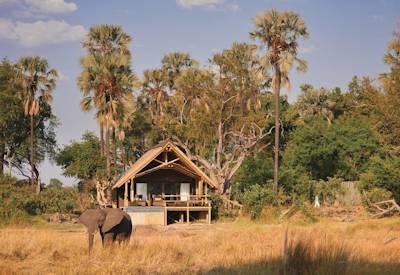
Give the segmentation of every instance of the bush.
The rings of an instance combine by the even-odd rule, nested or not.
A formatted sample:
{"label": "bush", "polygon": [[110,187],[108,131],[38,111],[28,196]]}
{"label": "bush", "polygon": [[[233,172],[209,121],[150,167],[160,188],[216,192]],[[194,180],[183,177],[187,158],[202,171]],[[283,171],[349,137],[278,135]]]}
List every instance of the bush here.
{"label": "bush", "polygon": [[374,203],[378,202],[392,199],[393,197],[392,193],[383,188],[375,187],[363,193],[363,203],[366,205],[368,205],[368,203]]}
{"label": "bush", "polygon": [[41,192],[39,196],[40,206],[42,213],[70,213],[76,206],[77,197],[77,193],[75,189],[71,187],[69,188],[65,188],[60,185],[56,184],[57,185],[49,185],[46,189]]}
{"label": "bush", "polygon": [[38,195],[35,194],[35,187],[22,182],[17,182],[16,178],[8,176],[0,176],[0,218],[3,222],[7,222],[15,220],[27,219],[30,216],[46,213],[53,213],[57,212],[62,213],[67,213],[74,209],[76,204],[76,191],[72,188],[65,188],[58,184],[50,185],[46,188]]}
{"label": "bush", "polygon": [[392,193],[395,200],[398,202],[400,201],[400,157],[388,156],[384,158],[377,156],[373,156],[369,161],[368,166],[368,170],[364,173],[360,175],[360,183],[359,188],[362,193],[369,191],[375,188],[383,189]]}
{"label": "bush", "polygon": [[327,182],[323,180],[315,181],[313,189],[314,189],[314,196],[318,196],[321,202],[330,205],[334,203],[338,195],[339,195],[343,194],[342,181],[342,179],[336,178],[328,178]]}
{"label": "bush", "polygon": [[211,206],[211,213],[212,219],[218,219],[220,211],[220,207],[222,206],[223,202],[223,198],[219,194],[215,192],[211,192],[210,194]]}
{"label": "bush", "polygon": [[262,211],[265,206],[270,205],[277,206],[283,204],[283,194],[281,193],[277,196],[274,191],[271,185],[266,186],[262,186],[258,184],[256,184],[249,187],[249,189],[245,191],[241,197],[241,201],[243,204],[246,210],[250,212],[251,219],[255,219],[259,217]]}
{"label": "bush", "polygon": [[24,218],[28,215],[34,215],[40,213],[40,204],[34,194],[35,190],[32,186],[23,184],[18,184],[16,178],[4,175],[6,176],[0,176],[0,217],[3,222],[12,220],[17,219]]}

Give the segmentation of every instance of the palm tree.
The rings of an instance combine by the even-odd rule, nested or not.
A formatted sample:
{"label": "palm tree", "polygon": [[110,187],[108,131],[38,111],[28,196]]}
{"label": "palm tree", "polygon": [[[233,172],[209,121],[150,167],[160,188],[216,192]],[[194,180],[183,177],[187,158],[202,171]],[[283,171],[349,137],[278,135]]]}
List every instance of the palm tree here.
{"label": "palm tree", "polygon": [[57,71],[54,69],[50,69],[47,60],[38,56],[28,56],[20,59],[17,63],[17,77],[22,83],[23,90],[21,94],[23,102],[24,114],[30,117],[30,154],[31,176],[31,184],[37,184],[37,193],[40,193],[40,188],[39,173],[36,167],[35,152],[35,117],[40,113],[40,102],[42,101],[48,103],[52,102],[52,92],[55,88],[57,76]]}
{"label": "palm tree", "polygon": [[254,27],[254,31],[249,33],[252,39],[258,39],[261,43],[261,48],[267,50],[263,59],[265,67],[273,71],[272,90],[275,96],[275,130],[274,159],[274,188],[277,193],[278,187],[279,152],[280,126],[279,101],[281,84],[285,82],[289,83],[288,73],[295,62],[297,66],[298,71],[305,71],[307,67],[305,61],[297,58],[298,48],[298,38],[308,38],[308,31],[304,20],[297,14],[291,11],[285,11],[281,12],[271,9],[259,13],[253,19]]}
{"label": "palm tree", "polygon": [[90,28],[86,38],[83,42],[83,46],[87,51],[87,55],[81,59],[82,72],[78,78],[78,85],[84,96],[81,102],[81,107],[84,112],[96,108],[96,119],[100,126],[101,146],[101,152],[106,158],[106,169],[109,177],[111,172],[110,134],[114,133],[121,138],[123,138],[123,128],[128,124],[128,120],[133,110],[133,97],[132,90],[137,80],[130,67],[131,59],[131,54],[128,47],[131,37],[123,31],[120,26],[110,25],[100,25]]}

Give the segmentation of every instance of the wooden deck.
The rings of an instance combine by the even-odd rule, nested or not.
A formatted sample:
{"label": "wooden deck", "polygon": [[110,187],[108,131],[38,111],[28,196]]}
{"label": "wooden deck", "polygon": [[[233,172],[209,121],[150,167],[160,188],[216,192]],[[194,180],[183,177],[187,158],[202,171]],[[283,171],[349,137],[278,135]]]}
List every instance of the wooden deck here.
{"label": "wooden deck", "polygon": [[150,200],[139,200],[139,199],[128,202],[125,207],[121,207],[128,212],[135,213],[141,213],[145,216],[145,213],[163,213],[164,225],[168,225],[168,212],[181,212],[181,214],[186,216],[186,222],[189,223],[190,221],[190,212],[198,212],[200,216],[202,211],[205,217],[205,221],[210,224],[211,222],[211,201],[207,195],[189,195],[185,196],[175,195],[162,195],[164,196],[155,197]]}

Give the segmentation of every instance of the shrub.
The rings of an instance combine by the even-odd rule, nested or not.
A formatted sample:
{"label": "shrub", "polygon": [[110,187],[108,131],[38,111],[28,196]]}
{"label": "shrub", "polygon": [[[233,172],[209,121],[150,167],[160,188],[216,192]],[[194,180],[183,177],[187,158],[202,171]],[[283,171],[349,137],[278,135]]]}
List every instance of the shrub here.
{"label": "shrub", "polygon": [[365,192],[364,192],[362,197],[364,206],[365,204],[367,207],[369,203],[374,203],[382,201],[389,200],[393,198],[393,196],[391,192],[385,189],[377,187],[375,187]]}
{"label": "shrub", "polygon": [[56,213],[54,212],[63,213],[67,213],[71,212],[75,207],[76,209],[77,194],[76,190],[72,187],[68,188],[63,187],[58,184],[54,185],[50,185],[44,190],[39,194],[40,207],[43,213]]}
{"label": "shrub", "polygon": [[392,193],[395,200],[398,202],[400,201],[400,157],[387,156],[384,158],[377,156],[373,156],[369,161],[368,166],[368,170],[364,173],[360,175],[360,183],[359,187],[361,192],[366,192],[375,188],[383,189]]}
{"label": "shrub", "polygon": [[314,196],[318,195],[319,199],[324,203],[330,205],[328,204],[333,204],[335,201],[337,196],[343,194],[342,181],[342,179],[336,178],[328,178],[327,182],[323,180],[315,181],[314,188],[313,186],[314,192]]}
{"label": "shrub", "polygon": [[260,184],[256,184],[251,186],[245,191],[241,197],[241,201],[245,208],[249,212],[252,219],[255,219],[259,217],[262,211],[265,206],[270,205],[277,206],[283,204],[283,195],[280,191],[280,194],[276,195],[271,185],[264,186],[258,185]]}
{"label": "shrub", "polygon": [[16,178],[4,175],[6,176],[0,176],[0,217],[3,222],[15,219],[23,218],[30,214],[36,214],[40,213],[40,204],[34,194],[34,189],[32,186],[23,184],[18,184]]}
{"label": "shrub", "polygon": [[15,220],[27,219],[28,216],[37,215],[45,213],[53,213],[57,212],[62,213],[67,213],[74,209],[76,204],[76,191],[72,188],[65,188],[58,184],[50,185],[46,188],[38,195],[35,194],[35,187],[22,182],[17,182],[16,178],[8,176],[0,176],[0,219],[4,222],[9,222]]}
{"label": "shrub", "polygon": [[223,199],[220,194],[219,194],[215,192],[211,192],[210,195],[211,205],[212,203],[211,210],[211,215],[213,219],[217,219],[219,216],[220,209],[223,203]]}

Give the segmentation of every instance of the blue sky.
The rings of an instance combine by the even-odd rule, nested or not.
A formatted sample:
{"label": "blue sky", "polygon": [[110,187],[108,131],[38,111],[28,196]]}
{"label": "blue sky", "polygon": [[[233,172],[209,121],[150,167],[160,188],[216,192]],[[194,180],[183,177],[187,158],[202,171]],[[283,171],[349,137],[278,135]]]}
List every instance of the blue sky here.
{"label": "blue sky", "polygon": [[[309,69],[306,74],[299,75],[294,72],[291,76],[292,88],[289,94],[290,100],[294,100],[298,93],[298,88],[303,82],[318,86],[346,88],[353,75],[374,77],[388,68],[382,63],[382,57],[393,31],[400,20],[400,1],[394,0],[325,1],[321,0],[197,0],[110,0],[0,0],[0,56],[15,60],[25,55],[40,55],[47,58],[51,66],[59,70],[60,76],[54,95],[54,111],[61,123],[57,135],[60,146],[67,144],[72,140],[78,140],[86,130],[98,131],[92,114],[85,114],[80,111],[79,104],[81,96],[76,84],[76,79],[80,71],[79,59],[84,53],[79,43],[90,26],[103,23],[118,24],[134,38],[131,47],[133,55],[133,68],[140,77],[144,69],[158,66],[163,55],[171,51],[181,51],[189,53],[204,65],[213,53],[228,47],[235,41],[250,42],[248,33],[252,28],[251,18],[259,11],[272,8],[294,10],[304,18],[309,28],[310,38],[306,41],[301,42],[301,56],[308,61]],[[42,180],[47,183],[50,178],[55,177],[62,179],[66,184],[72,184],[75,180],[62,177],[59,168],[46,161],[41,167]]]}

